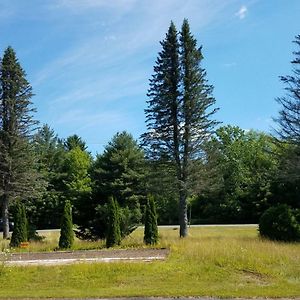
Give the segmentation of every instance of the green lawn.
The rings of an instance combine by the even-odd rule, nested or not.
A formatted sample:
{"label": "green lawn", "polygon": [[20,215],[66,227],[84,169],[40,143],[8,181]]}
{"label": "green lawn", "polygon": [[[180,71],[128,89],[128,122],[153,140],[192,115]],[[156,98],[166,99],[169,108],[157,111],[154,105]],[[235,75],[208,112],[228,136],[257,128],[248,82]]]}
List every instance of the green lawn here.
{"label": "green lawn", "polygon": [[[292,244],[276,243],[259,239],[256,227],[207,227],[205,228],[190,228],[190,237],[183,239],[178,239],[178,230],[168,229],[160,230],[161,241],[160,247],[170,247],[171,251],[167,260],[148,263],[112,263],[80,264],[64,266],[0,267],[0,297],[105,297],[138,296],[206,296],[229,297],[300,297],[300,244]],[[123,242],[128,247],[135,247],[142,244],[142,230],[138,229]],[[54,246],[57,233],[52,237]],[[96,247],[102,247],[100,242]],[[41,245],[35,248],[43,249]]]}

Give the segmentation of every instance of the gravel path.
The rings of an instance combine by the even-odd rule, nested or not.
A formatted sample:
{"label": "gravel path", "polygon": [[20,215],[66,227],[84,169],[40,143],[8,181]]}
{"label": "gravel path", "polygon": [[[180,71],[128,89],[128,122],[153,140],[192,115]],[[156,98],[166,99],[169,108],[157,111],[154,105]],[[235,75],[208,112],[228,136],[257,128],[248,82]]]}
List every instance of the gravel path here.
{"label": "gravel path", "polygon": [[124,249],[112,250],[105,249],[101,250],[70,251],[43,252],[35,253],[27,252],[29,253],[14,253],[7,259],[6,263],[12,265],[52,265],[69,264],[81,262],[103,262],[126,261],[143,261],[164,260],[167,256],[170,250],[166,249]]}

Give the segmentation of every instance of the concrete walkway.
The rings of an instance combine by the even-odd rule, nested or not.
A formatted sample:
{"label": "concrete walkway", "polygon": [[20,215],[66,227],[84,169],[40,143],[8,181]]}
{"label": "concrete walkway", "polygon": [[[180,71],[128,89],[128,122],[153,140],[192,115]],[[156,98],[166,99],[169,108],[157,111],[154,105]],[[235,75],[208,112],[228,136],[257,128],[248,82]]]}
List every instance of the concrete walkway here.
{"label": "concrete walkway", "polygon": [[110,262],[121,262],[119,261],[134,262],[141,261],[148,262],[156,260],[165,260],[169,252],[169,249],[121,249],[109,250],[105,249],[103,250],[70,251],[43,252],[35,253],[30,252],[14,253],[8,257],[5,263],[8,265],[18,265],[22,266],[27,265],[61,265],[77,263]]}

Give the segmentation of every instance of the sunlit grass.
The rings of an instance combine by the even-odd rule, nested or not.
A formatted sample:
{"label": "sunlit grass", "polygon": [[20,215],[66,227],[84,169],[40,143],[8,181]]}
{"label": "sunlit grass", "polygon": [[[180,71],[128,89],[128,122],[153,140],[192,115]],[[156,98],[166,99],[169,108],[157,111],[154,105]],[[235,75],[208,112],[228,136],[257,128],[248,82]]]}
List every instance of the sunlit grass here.
{"label": "sunlit grass", "polygon": [[[39,232],[39,236],[44,238],[40,241],[30,241],[29,245],[27,249],[13,248],[11,249],[9,246],[9,240],[4,240],[0,237],[0,250],[8,249],[12,252],[41,252],[54,251],[58,250],[58,246],[60,234],[60,230],[51,231],[53,230],[45,231],[44,230]],[[135,232],[125,238],[122,243],[118,248],[136,248],[145,247],[143,243],[143,228],[138,228]],[[103,240],[95,241],[81,240],[75,237],[73,246],[71,250],[82,250],[101,249],[105,248],[105,241]],[[160,245],[156,246],[160,248]]]}
{"label": "sunlit grass", "polygon": [[[59,231],[48,231],[42,231],[38,234],[44,238],[40,241],[30,241],[28,249],[19,249],[21,248],[14,249],[10,249],[11,252],[41,252],[54,251],[58,250],[58,245],[60,233]],[[86,241],[75,238],[74,245],[72,250],[80,250],[99,249],[103,248],[105,245],[104,241],[90,242],[92,241]],[[0,249],[4,249],[9,248],[9,240],[4,240],[0,238]]]}
{"label": "sunlit grass", "polygon": [[[189,237],[182,239],[178,239],[178,229],[160,229],[160,243],[158,247],[170,247],[170,254],[166,261],[162,262],[142,263],[113,263],[81,264],[66,266],[5,267],[0,278],[0,285],[6,288],[0,290],[0,297],[104,297],[137,296],[205,296],[228,297],[293,297],[300,296],[300,244],[286,243],[277,243],[263,240],[258,237],[257,229],[253,227],[207,227],[203,228],[190,228]],[[123,241],[123,248],[143,246],[143,230],[139,229]],[[55,244],[60,232],[50,234],[45,241],[53,239],[51,243]]]}

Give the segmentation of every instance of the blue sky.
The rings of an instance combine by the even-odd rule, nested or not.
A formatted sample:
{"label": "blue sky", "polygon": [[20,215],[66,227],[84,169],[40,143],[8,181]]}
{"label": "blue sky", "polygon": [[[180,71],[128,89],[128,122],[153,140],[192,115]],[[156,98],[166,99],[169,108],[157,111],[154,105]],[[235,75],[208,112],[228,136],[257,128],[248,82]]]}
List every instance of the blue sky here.
{"label": "blue sky", "polygon": [[126,130],[136,138],[145,130],[145,121],[144,110],[146,106],[148,84],[160,46],[159,41],[163,39],[172,19],[179,30],[184,18],[189,18],[191,29],[199,44],[203,46],[204,64],[209,82],[214,85],[214,96],[220,109],[216,118],[224,124],[238,125],[244,129],[254,129],[270,132],[272,125],[272,117],[276,116],[279,108],[274,99],[284,94],[283,86],[279,80],[279,76],[290,74],[294,37],[300,33],[300,0],[292,0],[154,0],[0,0],[0,48],[2,53],[9,44],[14,48],[32,86],[36,95],[32,100],[38,111],[36,118],[42,123],[48,123],[62,138],[76,133],[84,139],[92,153],[102,152],[103,148],[116,132]]}

